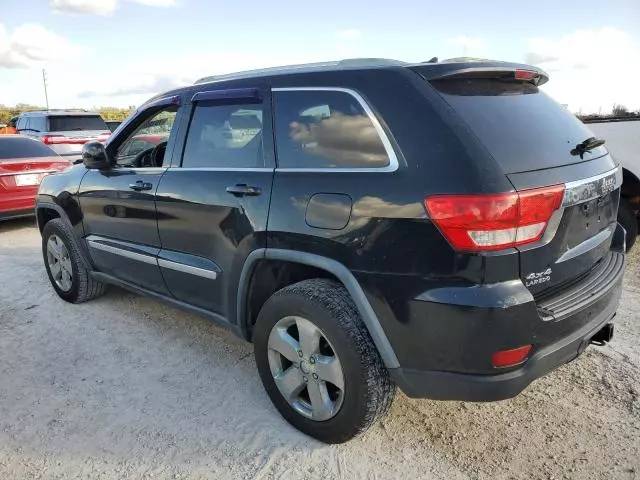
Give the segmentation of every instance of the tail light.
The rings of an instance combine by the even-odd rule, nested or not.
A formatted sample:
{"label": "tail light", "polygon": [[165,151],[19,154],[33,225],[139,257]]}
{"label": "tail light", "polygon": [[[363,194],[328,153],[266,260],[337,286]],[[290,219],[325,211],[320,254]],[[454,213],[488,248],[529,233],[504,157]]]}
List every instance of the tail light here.
{"label": "tail light", "polygon": [[514,73],[514,76],[516,80],[520,80],[531,81],[535,79],[538,75],[539,74],[535,71],[526,70],[520,69],[516,69]]}
{"label": "tail light", "polygon": [[499,250],[534,242],[541,238],[554,211],[560,207],[564,192],[564,185],[553,186],[500,194],[476,195],[436,195],[427,197],[424,202],[431,219],[454,248],[460,251],[486,251]]}
{"label": "tail light", "polygon": [[67,137],[65,137],[61,135],[46,135],[42,137],[42,142],[45,144],[50,145],[55,144],[62,143],[61,141],[66,138]]}
{"label": "tail light", "polygon": [[103,143],[104,143],[110,138],[111,134],[110,130],[105,132],[101,132],[99,136],[97,137],[96,141]]}
{"label": "tail light", "polygon": [[46,135],[42,137],[42,142],[47,145],[62,144],[83,144],[87,143],[90,139],[82,138],[70,138],[63,135]]}
{"label": "tail light", "polygon": [[73,166],[73,163],[69,162],[65,162],[67,163],[58,163],[54,165],[55,170],[59,172],[62,171],[63,171]]}

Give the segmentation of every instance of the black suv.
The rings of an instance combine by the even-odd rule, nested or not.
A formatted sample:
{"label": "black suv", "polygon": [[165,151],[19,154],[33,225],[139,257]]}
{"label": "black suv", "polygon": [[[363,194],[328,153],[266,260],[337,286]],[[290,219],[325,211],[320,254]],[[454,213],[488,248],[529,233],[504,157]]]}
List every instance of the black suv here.
{"label": "black suv", "polygon": [[[580,121],[538,89],[548,76],[536,67],[499,62],[435,62],[416,64],[378,60],[354,60],[211,77],[151,99],[126,120],[105,147],[100,142],[84,145],[84,164],[45,178],[38,193],[37,214],[46,269],[54,289],[65,301],[82,302],[102,294],[105,284],[114,284],[203,315],[255,343],[255,357],[262,382],[279,412],[298,429],[325,442],[342,442],[365,430],[390,408],[397,384],[408,396],[447,400],[491,401],[515,396],[535,379],[578,356],[589,343],[603,343],[611,339],[624,268],[625,231],[615,222],[622,174],[618,165]],[[143,151],[129,148],[136,141],[148,142]]]}

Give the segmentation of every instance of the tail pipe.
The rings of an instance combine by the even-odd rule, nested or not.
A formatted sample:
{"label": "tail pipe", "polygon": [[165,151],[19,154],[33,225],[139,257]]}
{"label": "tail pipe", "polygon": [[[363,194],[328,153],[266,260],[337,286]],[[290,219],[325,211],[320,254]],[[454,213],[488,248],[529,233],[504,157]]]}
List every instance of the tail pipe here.
{"label": "tail pipe", "polygon": [[591,338],[590,343],[596,345],[600,346],[604,346],[606,343],[610,342],[613,337],[614,329],[614,323],[608,323]]}

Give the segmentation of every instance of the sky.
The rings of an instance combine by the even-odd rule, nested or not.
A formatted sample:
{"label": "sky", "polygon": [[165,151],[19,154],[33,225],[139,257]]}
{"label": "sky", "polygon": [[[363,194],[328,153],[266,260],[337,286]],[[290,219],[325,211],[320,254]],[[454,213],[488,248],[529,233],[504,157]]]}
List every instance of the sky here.
{"label": "sky", "polygon": [[204,76],[272,66],[363,57],[381,57],[420,63],[434,56],[444,59],[463,55],[534,64],[547,71],[551,79],[542,89],[575,112],[587,113],[608,112],[616,102],[634,110],[640,109],[640,0],[540,0],[533,2],[498,0],[435,1],[425,0],[271,0],[224,1],[220,0],[4,0],[0,9],[0,104],[45,104],[42,69],[46,70],[50,108],[59,108],[139,105],[153,95],[177,86],[187,85]]}

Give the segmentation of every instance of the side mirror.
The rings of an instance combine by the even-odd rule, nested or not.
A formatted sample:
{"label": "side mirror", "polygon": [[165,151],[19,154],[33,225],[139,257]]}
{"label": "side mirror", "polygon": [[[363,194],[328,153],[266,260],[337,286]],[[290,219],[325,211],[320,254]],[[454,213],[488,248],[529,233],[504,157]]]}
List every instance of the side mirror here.
{"label": "side mirror", "polygon": [[90,142],[85,144],[82,149],[82,156],[83,162],[86,168],[103,170],[111,168],[111,163],[105,148],[103,144],[99,142]]}

